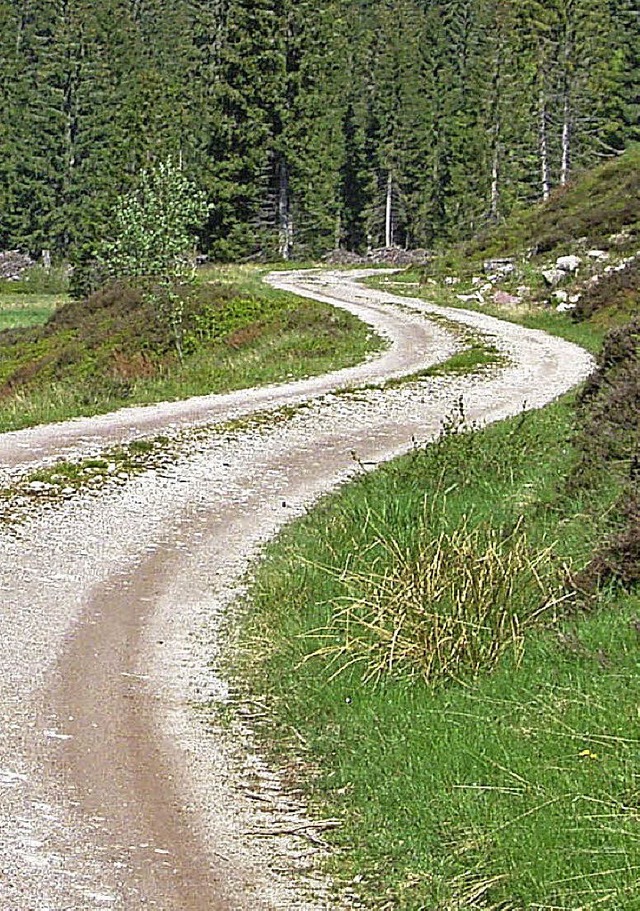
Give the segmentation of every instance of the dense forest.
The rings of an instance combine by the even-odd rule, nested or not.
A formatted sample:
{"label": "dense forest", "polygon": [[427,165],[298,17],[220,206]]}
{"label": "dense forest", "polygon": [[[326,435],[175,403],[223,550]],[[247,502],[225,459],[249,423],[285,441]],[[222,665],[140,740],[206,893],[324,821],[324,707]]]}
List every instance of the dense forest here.
{"label": "dense forest", "polygon": [[357,250],[384,245],[427,246],[467,234],[507,214],[515,205],[546,197],[576,171],[617,153],[638,137],[638,57],[640,24],[633,0],[318,0],[75,0],[0,0],[2,131],[0,135],[0,246],[80,260],[90,254],[98,238],[107,233],[114,202],[148,164],[173,157],[206,192],[213,206],[201,243],[204,250],[219,258],[316,256],[337,246]]}

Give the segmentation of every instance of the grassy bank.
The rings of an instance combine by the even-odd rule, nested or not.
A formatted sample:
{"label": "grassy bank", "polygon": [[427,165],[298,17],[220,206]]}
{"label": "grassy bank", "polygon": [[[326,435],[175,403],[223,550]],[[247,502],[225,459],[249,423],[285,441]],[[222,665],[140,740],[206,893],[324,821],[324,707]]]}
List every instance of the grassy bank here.
{"label": "grassy bank", "polygon": [[402,296],[421,299],[439,306],[457,309],[473,310],[530,328],[548,332],[576,343],[596,354],[600,349],[604,335],[613,324],[603,320],[599,323],[592,321],[575,321],[569,313],[560,313],[551,308],[528,302],[509,308],[489,303],[480,305],[470,301],[460,301],[456,294],[471,291],[470,283],[462,283],[453,289],[441,284],[436,285],[424,284],[423,273],[417,270],[408,271],[387,276],[374,276],[366,280],[365,284],[378,289]]}
{"label": "grassy bank", "polygon": [[[585,565],[598,541],[615,525],[616,481],[604,474],[597,488],[568,484],[576,460],[571,402],[567,401],[474,434],[450,435],[356,482],[289,529],[270,548],[254,582],[243,633],[244,661],[237,682],[239,696],[263,697],[271,712],[263,727],[265,749],[276,749],[322,814],[340,817],[344,825],[334,837],[333,871],[339,883],[357,893],[366,909],[514,908],[523,909],[640,908],[639,792],[637,679],[640,651],[636,620],[640,606],[639,597],[613,585],[558,605],[550,595],[564,591],[567,578]],[[463,528],[478,575],[497,545],[504,569],[515,535],[526,552],[520,576],[514,576],[518,614],[535,618],[524,638],[511,628],[494,633],[503,645],[493,674],[477,664],[472,648],[460,648],[446,676],[434,674],[417,654],[399,646],[406,618],[394,615],[393,592],[425,591],[432,542]],[[382,653],[370,650],[372,617],[389,632]],[[543,587],[532,583],[529,559],[548,554],[537,569]],[[455,565],[439,579],[446,587]],[[544,600],[549,609],[534,617]]]}
{"label": "grassy bank", "polygon": [[135,289],[119,288],[99,292],[87,301],[77,301],[58,308],[45,323],[46,309],[55,306],[56,300],[41,298],[41,309],[27,312],[25,294],[13,295],[10,325],[33,323],[32,327],[0,332],[0,431],[111,410],[124,405],[185,398],[191,396],[295,379],[358,363],[383,343],[365,325],[345,312],[269,288],[260,280],[267,270],[248,267],[225,267],[203,270],[195,289],[185,301],[181,324],[183,360],[178,357],[168,318]]}
{"label": "grassy bank", "polygon": [[[629,911],[640,908],[640,747],[638,706],[640,658],[640,528],[639,456],[640,366],[638,311],[638,149],[633,149],[528,211],[461,246],[435,255],[424,270],[373,278],[375,286],[449,306],[471,308],[573,340],[599,355],[599,368],[579,395],[481,431],[460,433],[456,414],[444,421],[442,439],[352,483],[279,535],[256,570],[239,633],[242,661],[235,650],[228,669],[239,702],[258,699],[268,713],[259,726],[264,748],[306,792],[317,816],[341,819],[329,863],[339,891],[359,907],[384,911],[508,911]],[[578,254],[577,268],[545,278],[563,253]]]}

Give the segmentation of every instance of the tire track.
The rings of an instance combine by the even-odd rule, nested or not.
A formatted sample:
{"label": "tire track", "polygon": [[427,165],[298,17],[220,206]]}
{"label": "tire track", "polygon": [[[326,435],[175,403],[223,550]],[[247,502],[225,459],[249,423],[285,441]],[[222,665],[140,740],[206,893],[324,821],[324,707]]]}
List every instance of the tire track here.
{"label": "tire track", "polygon": [[[239,787],[238,763],[245,762],[243,776],[277,784],[277,773],[264,767],[248,745],[211,731],[196,708],[226,695],[214,663],[220,623],[237,594],[246,568],[281,526],[359,470],[353,459],[374,465],[436,435],[443,416],[461,396],[469,420],[484,422],[543,405],[585,377],[593,366],[589,356],[574,345],[475,313],[453,312],[359,287],[354,273],[291,273],[271,276],[276,286],[338,304],[366,319],[391,341],[387,353],[355,369],[284,386],[135,409],[0,437],[0,462],[9,474],[72,452],[84,452],[125,439],[214,422],[282,404],[310,403],[284,423],[203,439],[169,471],[149,472],[102,498],[83,497],[30,521],[17,538],[0,538],[1,707],[5,735],[0,746],[0,906],[15,911],[160,908],[166,911],[329,908],[325,882],[314,872],[318,854],[296,839],[261,839],[250,832],[305,818],[303,805],[289,803],[261,810]],[[334,394],[333,390],[415,372],[450,355],[460,343],[424,317],[431,311],[486,334],[511,359],[508,367],[469,378],[441,377],[388,389],[370,389],[355,396]]]}

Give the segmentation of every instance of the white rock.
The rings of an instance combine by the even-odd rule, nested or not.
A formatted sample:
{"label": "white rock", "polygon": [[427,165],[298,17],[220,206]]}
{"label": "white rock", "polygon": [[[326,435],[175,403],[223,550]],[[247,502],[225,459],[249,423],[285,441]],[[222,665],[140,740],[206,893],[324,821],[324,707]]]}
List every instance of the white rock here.
{"label": "white rock", "polygon": [[580,301],[581,297],[581,293],[575,293],[577,294],[570,295],[568,299],[570,303],[575,305],[576,304]]}
{"label": "white rock", "polygon": [[556,262],[556,268],[571,273],[576,272],[582,262],[580,257],[574,255],[560,256]]}
{"label": "white rock", "polygon": [[552,292],[552,297],[558,302],[566,302],[568,298],[568,293],[563,290],[556,290]]}
{"label": "white rock", "polygon": [[594,249],[589,251],[588,251],[586,255],[593,260],[602,261],[608,259],[609,255],[606,251],[598,249]]}
{"label": "white rock", "polygon": [[557,312],[561,313],[570,311],[575,309],[576,304],[569,303],[565,303],[561,303],[555,308]]}
{"label": "white rock", "polygon": [[567,277],[567,273],[561,269],[557,268],[553,269],[542,270],[542,275],[547,284],[553,287],[561,282]]}
{"label": "white rock", "polygon": [[513,259],[509,258],[499,258],[485,261],[483,265],[485,273],[491,276],[494,280],[498,278],[503,278],[515,272],[515,265]]}

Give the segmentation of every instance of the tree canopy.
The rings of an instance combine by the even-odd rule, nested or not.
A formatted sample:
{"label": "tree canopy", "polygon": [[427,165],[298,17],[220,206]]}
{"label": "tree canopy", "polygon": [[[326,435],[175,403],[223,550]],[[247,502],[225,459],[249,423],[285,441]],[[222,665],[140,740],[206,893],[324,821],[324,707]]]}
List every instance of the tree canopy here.
{"label": "tree canopy", "polygon": [[140,172],[173,156],[214,203],[200,238],[202,248],[220,258],[316,256],[336,246],[363,250],[369,245],[427,245],[464,235],[520,206],[544,197],[578,171],[638,140],[638,56],[640,21],[630,0],[320,0],[101,0],[0,0],[0,88],[4,116],[0,136],[0,246],[73,258],[85,256],[107,232],[115,201],[134,187]]}

